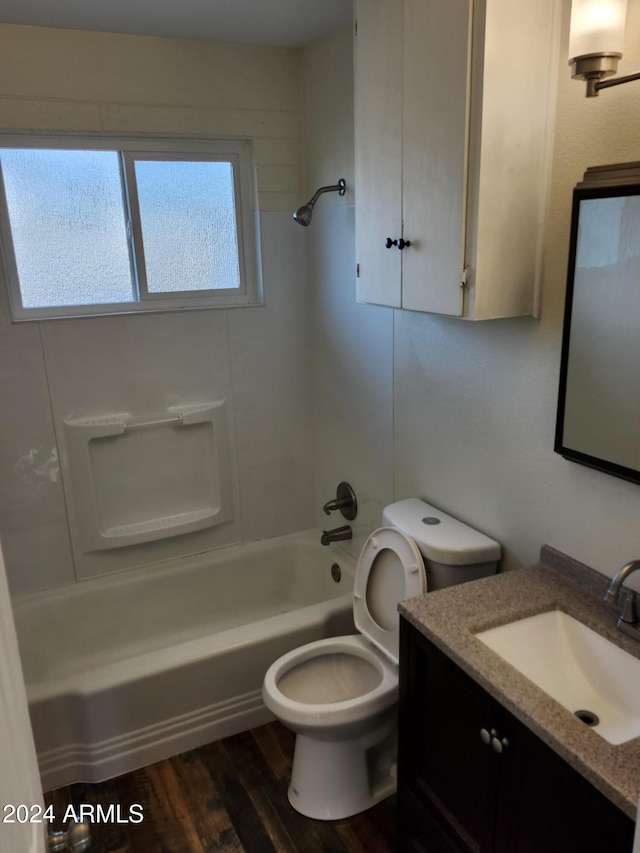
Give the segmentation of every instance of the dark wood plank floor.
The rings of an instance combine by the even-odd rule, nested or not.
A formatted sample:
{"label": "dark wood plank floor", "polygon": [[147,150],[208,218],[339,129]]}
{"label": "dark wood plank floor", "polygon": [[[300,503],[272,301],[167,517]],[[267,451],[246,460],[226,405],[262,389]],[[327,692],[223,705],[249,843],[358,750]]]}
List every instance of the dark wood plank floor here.
{"label": "dark wood plank floor", "polygon": [[[317,821],[300,816],[289,804],[286,796],[295,736],[279,723],[275,722],[213,743],[100,784],[76,784],[45,794],[46,805],[53,804],[58,822],[70,803],[77,809],[82,804],[101,805],[103,812],[120,804],[120,820],[128,819],[131,804],[141,804],[145,818],[138,824],[113,821],[92,824],[92,853],[211,853],[217,851],[240,853],[281,853],[391,853],[395,848],[395,796],[359,815],[338,821]],[[57,821],[53,829],[61,829]]]}

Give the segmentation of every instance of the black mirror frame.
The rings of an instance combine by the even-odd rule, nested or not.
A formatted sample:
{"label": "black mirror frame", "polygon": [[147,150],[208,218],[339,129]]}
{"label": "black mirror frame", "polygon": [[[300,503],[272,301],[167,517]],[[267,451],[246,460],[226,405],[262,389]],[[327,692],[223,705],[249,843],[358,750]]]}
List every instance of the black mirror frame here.
{"label": "black mirror frame", "polygon": [[579,225],[580,205],[582,200],[640,195],[640,163],[625,163],[591,168],[586,171],[583,180],[575,188],[573,192],[569,251],[560,368],[554,451],[566,459],[632,482],[640,484],[640,470],[632,469],[616,463],[596,457],[566,446],[564,442],[564,420],[574,287],[575,267]]}

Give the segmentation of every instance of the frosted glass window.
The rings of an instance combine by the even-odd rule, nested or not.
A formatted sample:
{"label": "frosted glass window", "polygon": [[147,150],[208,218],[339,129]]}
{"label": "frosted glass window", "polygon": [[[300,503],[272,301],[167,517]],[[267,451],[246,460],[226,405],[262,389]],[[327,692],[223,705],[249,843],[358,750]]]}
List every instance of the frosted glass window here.
{"label": "frosted glass window", "polygon": [[231,162],[176,162],[135,159],[135,171],[146,272],[146,282],[149,293],[239,288],[240,282],[233,167]]}
{"label": "frosted glass window", "polygon": [[0,155],[14,252],[24,308],[127,302],[134,299],[118,153],[110,151],[74,151],[19,149],[3,149]]}
{"label": "frosted glass window", "polygon": [[258,267],[256,262],[250,142],[243,140],[186,140],[45,136],[0,136],[0,244],[14,320],[189,309],[255,304],[260,301]]}

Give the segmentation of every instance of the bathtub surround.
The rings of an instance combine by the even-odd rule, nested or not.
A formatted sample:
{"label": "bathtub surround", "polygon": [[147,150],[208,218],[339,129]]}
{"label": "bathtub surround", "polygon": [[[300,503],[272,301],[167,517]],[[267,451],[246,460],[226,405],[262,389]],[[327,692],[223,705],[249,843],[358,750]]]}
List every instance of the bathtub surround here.
{"label": "bathtub surround", "polygon": [[[392,311],[354,303],[352,35],[350,26],[300,52],[0,25],[0,122],[8,129],[251,135],[256,159],[265,306],[179,315],[83,319],[16,326],[10,324],[4,288],[0,288],[2,334],[0,372],[7,412],[0,426],[0,523],[13,592],[23,593],[75,582],[77,575],[92,575],[200,551],[217,545],[278,535],[324,523],[320,507],[345,473],[352,470],[361,503],[350,552],[357,554],[385,504],[393,500],[392,427]],[[224,395],[229,407],[234,471],[234,519],[223,527],[110,553],[77,554],[79,572],[74,566],[57,442],[63,420],[79,411],[73,384],[76,371],[83,375],[81,399],[83,409],[99,415],[115,408],[111,395],[140,414]],[[339,172],[349,188],[344,198],[328,193],[314,215],[313,240],[291,221],[291,213],[311,186],[331,184]],[[300,151],[313,152],[307,176]],[[209,86],[224,70],[225,87]]]}
{"label": "bathtub surround", "polygon": [[[0,435],[0,525],[11,587],[15,594],[60,586],[82,578],[230,544],[285,534],[313,526],[311,375],[308,290],[298,285],[306,276],[306,237],[290,218],[301,196],[299,55],[293,50],[0,25],[0,128],[9,130],[251,137],[254,152],[264,288],[264,307],[71,320],[11,325],[4,282],[0,288],[0,381],[4,406]],[[75,494],[65,444],[65,421],[125,412],[143,418],[178,407],[224,399],[228,426],[232,513],[227,523],[177,537],[106,551],[83,549],[74,504],[84,498]]]}
{"label": "bathtub surround", "polygon": [[[302,267],[304,238],[284,256],[277,247],[288,238],[290,212],[262,215],[266,305],[253,308],[83,319],[14,326],[3,311],[1,373],[9,414],[3,419],[1,460],[2,534],[12,591],[19,593],[54,587],[85,577],[202,551],[212,547],[288,533],[312,527],[310,367],[305,326],[307,295],[297,286]],[[64,447],[64,420],[127,411],[143,418],[179,406],[224,398],[227,405],[232,486],[233,516],[227,524],[183,536],[111,551],[77,552],[74,569],[62,482],[66,472],[57,460],[58,446]],[[3,291],[0,302],[8,309]]]}
{"label": "bathtub surround", "polygon": [[344,176],[348,190],[344,200],[329,193],[315,210],[313,224],[308,230],[308,267],[311,280],[311,316],[313,369],[313,413],[314,505],[316,525],[324,527],[326,520],[320,508],[340,480],[350,481],[358,497],[358,516],[352,524],[354,539],[344,545],[357,557],[369,533],[378,526],[383,508],[393,501],[393,310],[377,306],[355,303],[355,239],[354,200],[358,190],[354,185],[353,68],[353,33],[349,26],[306,47],[301,58],[304,102],[303,125],[307,189],[334,182],[336,173]]}

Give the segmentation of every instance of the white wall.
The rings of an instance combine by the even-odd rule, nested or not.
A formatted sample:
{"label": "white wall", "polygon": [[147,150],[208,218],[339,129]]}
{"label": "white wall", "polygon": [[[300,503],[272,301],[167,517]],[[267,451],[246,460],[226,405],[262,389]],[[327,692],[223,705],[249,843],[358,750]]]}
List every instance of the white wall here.
{"label": "white wall", "polygon": [[300,201],[301,175],[300,59],[298,51],[0,25],[0,130],[63,131],[249,137],[253,140],[262,236],[265,306],[252,308],[11,324],[4,286],[0,288],[0,527],[12,592],[28,591],[72,582],[75,577],[60,469],[55,457],[56,430],[70,413],[105,413],[122,404],[138,415],[161,411],[177,402],[200,402],[226,396],[230,408],[236,511],[232,522],[210,535],[205,531],[146,545],[86,556],[87,573],[102,572],[192,552],[241,539],[252,540],[297,530],[313,525],[312,497],[309,303],[305,280],[306,238],[289,214]]}
{"label": "white wall", "polygon": [[[405,311],[394,312],[393,346],[386,310],[353,305],[354,281],[350,251],[340,240],[339,227],[311,225],[314,280],[316,480],[324,498],[336,477],[349,474],[357,488],[363,482],[370,506],[414,495],[427,499],[499,540],[505,548],[505,569],[536,562],[541,544],[548,543],[610,575],[625,561],[639,556],[640,487],[561,459],[553,449],[572,189],[589,165],[638,160],[638,82],[605,91],[596,100],[584,98],[584,84],[571,80],[567,64],[569,0],[564,0],[559,66],[557,118],[549,221],[547,225],[542,317],[474,323]],[[341,48],[347,58],[351,49],[346,36],[342,42],[322,42],[308,55],[307,76],[315,70],[317,87],[328,69],[331,81],[320,98],[306,78],[306,129],[312,126],[308,113],[315,110],[329,124],[332,99],[347,84],[335,82],[340,68],[347,75],[346,63],[330,53],[330,65],[322,51]],[[629,0],[627,49],[620,73],[636,71],[640,60],[640,1]],[[332,150],[330,139],[314,150],[307,138],[311,184],[334,179],[325,166]],[[373,510],[362,522],[375,520]],[[385,418],[393,410],[393,426]],[[337,155],[347,156],[344,144]]]}

